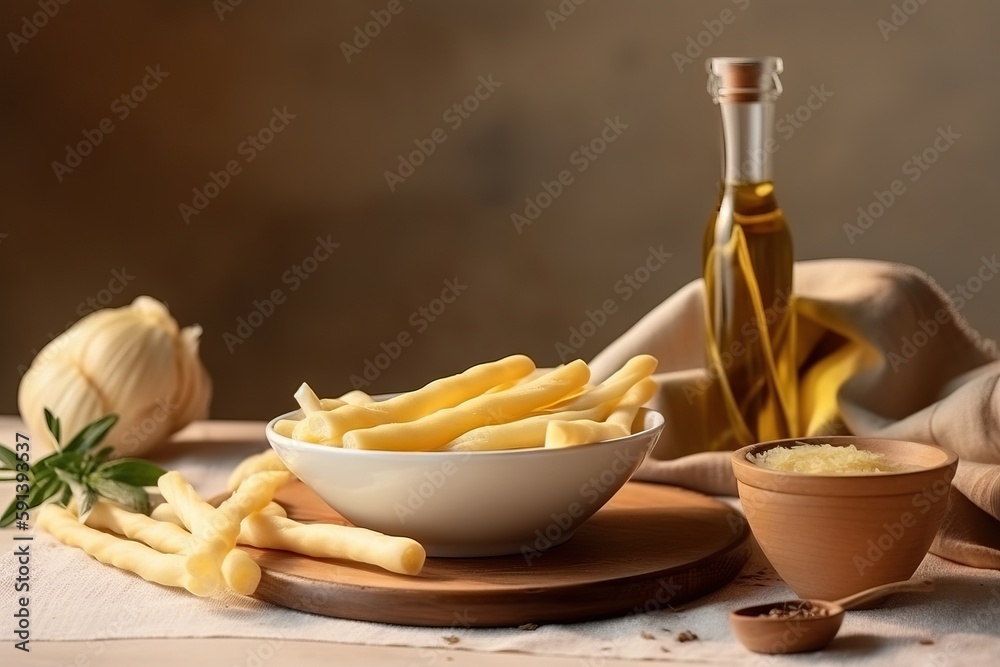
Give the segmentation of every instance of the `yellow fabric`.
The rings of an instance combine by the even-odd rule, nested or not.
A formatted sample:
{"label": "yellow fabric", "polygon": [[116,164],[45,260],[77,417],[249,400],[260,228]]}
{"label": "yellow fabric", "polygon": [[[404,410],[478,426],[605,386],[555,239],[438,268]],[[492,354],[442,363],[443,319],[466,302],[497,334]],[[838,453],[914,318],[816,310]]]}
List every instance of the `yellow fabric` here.
{"label": "yellow fabric", "polygon": [[[1000,568],[1000,489],[1000,443],[1000,368],[995,345],[971,329],[946,293],[931,278],[913,267],[885,262],[840,259],[800,262],[795,265],[794,292],[798,386],[796,419],[801,435],[851,434],[899,438],[942,445],[956,451],[962,461],[954,484],[960,500],[954,500],[932,552],[974,566]],[[728,452],[711,452],[712,443],[725,442],[730,450],[742,444],[728,417],[725,391],[705,368],[706,331],[702,280],[686,285],[654,309],[591,362],[593,380],[600,381],[636,353],[651,354],[659,359],[658,394],[648,405],[665,413],[666,430],[636,477],[718,494],[736,494]],[[993,255],[970,269],[982,290],[1000,290],[998,263]],[[964,462],[987,464],[991,474]]]}

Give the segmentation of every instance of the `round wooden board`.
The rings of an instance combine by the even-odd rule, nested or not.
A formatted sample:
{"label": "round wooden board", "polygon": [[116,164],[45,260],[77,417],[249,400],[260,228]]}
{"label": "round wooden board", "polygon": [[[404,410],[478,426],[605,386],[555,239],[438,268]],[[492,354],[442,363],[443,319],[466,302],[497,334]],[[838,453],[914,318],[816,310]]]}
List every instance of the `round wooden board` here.
{"label": "round wooden board", "polygon": [[[749,556],[749,530],[742,515],[722,503],[700,494],[669,486],[630,482],[567,542],[529,558],[523,555],[467,559],[429,558],[418,576],[395,575],[373,566],[313,558],[282,551],[243,547],[262,568],[262,577],[255,596],[278,605],[333,617],[419,626],[464,627],[512,626],[527,623],[573,622],[654,610],[683,603],[720,587],[738,574]],[[296,481],[281,489],[276,498],[292,518],[302,521],[348,522],[302,484]]]}

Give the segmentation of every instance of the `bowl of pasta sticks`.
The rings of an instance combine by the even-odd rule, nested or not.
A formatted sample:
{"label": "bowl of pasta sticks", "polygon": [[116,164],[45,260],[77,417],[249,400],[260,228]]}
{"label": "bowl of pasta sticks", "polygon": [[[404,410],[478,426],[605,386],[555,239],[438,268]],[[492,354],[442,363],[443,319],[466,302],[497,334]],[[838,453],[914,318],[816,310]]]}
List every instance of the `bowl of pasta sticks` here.
{"label": "bowl of pasta sticks", "polygon": [[539,369],[523,354],[474,366],[461,373],[433,381],[418,390],[376,399],[355,390],[338,398],[320,398],[304,383],[294,395],[301,409],[274,418],[265,429],[272,449],[234,473],[234,480],[254,471],[286,468],[355,526],[420,542],[430,557],[471,557],[537,553],[564,542],[625,484],[654,445],[663,427],[663,416],[642,406],[654,395],[656,359],[648,355],[635,356],[602,382],[593,383],[587,364],[580,359],[553,369]]}

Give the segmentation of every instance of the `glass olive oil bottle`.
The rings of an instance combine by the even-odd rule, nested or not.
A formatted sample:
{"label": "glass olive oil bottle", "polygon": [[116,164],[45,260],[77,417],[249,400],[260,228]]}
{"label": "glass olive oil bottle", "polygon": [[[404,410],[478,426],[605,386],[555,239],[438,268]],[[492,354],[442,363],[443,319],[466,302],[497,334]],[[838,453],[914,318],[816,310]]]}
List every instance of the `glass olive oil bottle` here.
{"label": "glass olive oil bottle", "polygon": [[720,202],[707,227],[703,247],[706,311],[708,369],[720,386],[728,422],[710,449],[728,449],[756,442],[797,436],[797,380],[795,352],[794,303],[792,296],[793,247],[788,225],[775,197],[771,156],[778,146],[772,135],[775,99],[782,93],[778,75],[783,71],[781,58],[758,58],[712,58],[706,64],[709,75],[708,90],[722,112],[724,177],[720,189]]}

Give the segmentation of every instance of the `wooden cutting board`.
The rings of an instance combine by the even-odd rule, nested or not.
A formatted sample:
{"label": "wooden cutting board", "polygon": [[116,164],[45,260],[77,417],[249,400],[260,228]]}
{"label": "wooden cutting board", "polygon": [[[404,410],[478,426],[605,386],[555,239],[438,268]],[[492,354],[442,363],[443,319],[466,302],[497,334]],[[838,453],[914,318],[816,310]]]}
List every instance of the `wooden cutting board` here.
{"label": "wooden cutting board", "polygon": [[[673,607],[718,588],[737,575],[749,556],[749,529],[740,514],[722,503],[700,494],[669,486],[630,482],[567,542],[532,559],[530,563],[521,555],[467,559],[429,558],[418,576],[396,575],[371,566],[340,561],[316,559],[283,551],[243,547],[263,569],[256,597],[286,607],[334,617],[420,626],[463,627],[513,626],[528,623],[573,622]],[[349,523],[301,483],[296,481],[280,490],[276,499],[296,520]]]}

